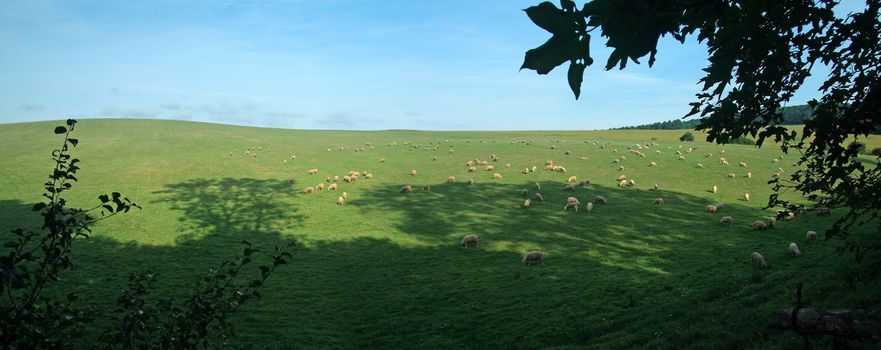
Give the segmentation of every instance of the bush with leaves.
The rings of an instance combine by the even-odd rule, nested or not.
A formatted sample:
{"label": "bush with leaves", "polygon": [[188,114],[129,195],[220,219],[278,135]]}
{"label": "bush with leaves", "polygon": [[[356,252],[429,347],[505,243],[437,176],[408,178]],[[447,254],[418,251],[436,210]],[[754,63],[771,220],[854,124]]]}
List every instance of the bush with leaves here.
{"label": "bush with leaves", "polygon": [[692,142],[696,139],[695,138],[692,132],[688,131],[689,132],[686,132],[681,136],[679,138],[680,141],[685,142]]}
{"label": "bush with leaves", "polygon": [[[97,317],[112,318],[74,307],[77,295],[70,294],[60,299],[43,294],[45,287],[60,280],[62,273],[74,266],[70,256],[76,239],[87,238],[95,223],[140,207],[118,192],[98,196],[98,204],[89,209],[69,208],[63,196],[77,181],[80,160],[71,157],[70,152],[80,141],[70,137],[76,126],[77,121],[69,118],[65,126],[57,126],[53,132],[65,135],[61,147],[51,152],[55,166],[45,185],[44,200],[31,207],[43,217],[41,231],[12,230],[13,240],[3,243],[8,252],[0,257],[0,304],[0,344],[6,349],[27,349],[62,348],[82,343],[81,337],[89,323]],[[249,245],[237,260],[225,263],[205,277],[189,300],[180,305],[171,300],[162,300],[147,308],[143,298],[152,286],[155,275],[146,274],[133,276],[129,288],[118,301],[122,314],[118,328],[104,333],[96,347],[107,348],[194,348],[199,345],[208,346],[209,331],[214,331],[221,344],[232,331],[226,317],[249,300],[259,296],[258,290],[277,267],[285,263],[290,256],[286,251],[287,245],[275,248],[271,265],[260,266],[260,277],[244,284],[236,278],[242,268],[249,263],[257,250]]]}
{"label": "bush with leaves", "polygon": [[870,154],[876,156],[881,157],[881,147],[877,147],[871,150]]}
{"label": "bush with leaves", "polygon": [[[775,193],[770,196],[768,206],[796,210],[799,205],[779,197],[780,192],[794,190],[815,203],[812,207],[846,208],[847,212],[827,232],[827,237],[845,236],[853,225],[872,224],[881,230],[881,163],[865,164],[858,159],[859,148],[846,146],[846,140],[852,137],[864,138],[881,128],[881,0],[868,0],[860,11],[837,17],[833,10],[839,3],[834,0],[800,1],[705,1],[591,0],[579,9],[572,0],[561,0],[561,9],[546,1],[524,11],[536,25],[553,34],[544,44],[526,52],[522,67],[544,74],[569,61],[568,83],[578,99],[585,69],[593,63],[589,45],[592,31],[598,29],[612,50],[605,64],[605,70],[624,69],[629,61],[636,63],[647,55],[649,68],[655,62],[659,39],[666,36],[682,43],[693,38],[707,46],[709,66],[703,69],[707,73],[700,81],[703,85],[686,117],[700,115],[698,129],[707,131],[707,141],[724,143],[749,134],[760,147],[767,138],[778,142],[783,152],[797,151],[800,155],[799,168],[787,179],[772,179]],[[820,89],[822,97],[809,101],[802,133],[779,125],[785,121],[781,106],[788,102],[802,86],[815,64],[828,64],[830,71]],[[860,251],[881,250],[881,241],[862,245],[850,240],[847,247],[859,257]],[[881,272],[881,259],[873,266]]]}

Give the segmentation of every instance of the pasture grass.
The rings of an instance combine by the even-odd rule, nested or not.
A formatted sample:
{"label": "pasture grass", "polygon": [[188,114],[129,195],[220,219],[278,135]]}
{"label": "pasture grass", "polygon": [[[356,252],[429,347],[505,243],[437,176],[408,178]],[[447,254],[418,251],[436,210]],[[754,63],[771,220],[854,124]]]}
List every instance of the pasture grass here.
{"label": "pasture grass", "polygon": [[[267,348],[554,348],[559,349],[592,348],[794,348],[801,345],[800,336],[766,329],[771,311],[794,305],[794,284],[803,281],[809,306],[827,308],[878,308],[878,282],[858,279],[859,266],[852,257],[836,251],[843,243],[836,239],[805,243],[805,231],[827,229],[835,219],[805,215],[765,232],[752,232],[751,223],[774,214],[764,207],[771,192],[767,182],[779,166],[789,174],[797,156],[782,156],[776,148],[677,141],[683,131],[547,131],[525,132],[310,131],[254,128],[158,120],[81,120],[75,135],[81,142],[73,155],[83,161],[78,183],[68,198],[73,206],[90,207],[102,192],[121,191],[144,209],[100,223],[91,239],[78,242],[73,258],[77,266],[50,293],[78,292],[84,305],[108,315],[132,272],[159,272],[160,285],[155,297],[185,296],[200,276],[241,249],[240,240],[270,246],[287,240],[296,242],[290,266],[277,270],[259,299],[234,316],[239,346]],[[37,228],[38,218],[28,208],[38,200],[51,165],[49,153],[61,140],[50,133],[57,121],[0,125],[0,230],[6,238],[13,227]],[[589,188],[578,188],[574,194],[583,204],[602,194],[610,204],[596,206],[591,214],[564,212],[566,178],[571,175],[594,182]],[[304,194],[303,189],[352,170],[372,172],[374,179],[340,184],[340,190]],[[492,164],[504,179],[491,180],[492,172],[467,173],[465,162],[477,158],[489,160],[492,153],[501,159]],[[521,188],[533,193],[540,182],[545,202],[521,210]],[[529,250],[543,250],[547,256],[543,266],[524,266],[519,259]],[[646,159],[627,153],[627,147],[646,141],[659,143],[660,154],[645,148]],[[478,248],[459,248],[458,240],[470,232],[481,236]],[[771,266],[763,271],[750,265],[749,254],[760,251]],[[566,175],[542,170],[546,159],[568,168]],[[804,255],[791,259],[785,250],[790,242],[798,243]],[[633,188],[616,188],[620,173],[637,181]],[[719,214],[706,213],[703,207],[719,201],[727,205]],[[343,190],[350,194],[344,207],[334,204]],[[734,226],[720,226],[720,216],[734,216]],[[397,193],[402,184],[414,184],[414,193]],[[100,317],[94,329],[106,328],[111,321]],[[261,147],[256,157],[245,155],[247,147]],[[521,174],[524,167],[538,166],[537,173]],[[831,346],[831,339],[817,339],[815,345]],[[432,184],[432,192],[419,192],[421,184]],[[664,197],[666,205],[651,205],[655,197]],[[719,166],[719,156],[729,159],[731,166]],[[622,157],[623,173],[611,160]],[[308,168],[319,168],[317,176],[306,175]],[[708,190],[715,184],[721,190],[715,195]],[[446,184],[447,176],[456,176],[456,183]],[[872,227],[852,233],[858,238]],[[677,149],[688,159],[677,160]],[[748,191],[754,200],[741,200]]]}

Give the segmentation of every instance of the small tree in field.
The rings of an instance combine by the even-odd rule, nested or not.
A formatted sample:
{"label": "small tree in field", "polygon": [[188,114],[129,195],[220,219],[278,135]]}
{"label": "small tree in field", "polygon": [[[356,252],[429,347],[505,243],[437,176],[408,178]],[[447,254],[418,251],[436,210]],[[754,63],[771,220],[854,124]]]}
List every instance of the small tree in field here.
{"label": "small tree in field", "polygon": [[689,132],[686,132],[681,136],[679,138],[680,141],[685,142],[692,142],[696,139],[695,138],[692,132],[688,131]]}

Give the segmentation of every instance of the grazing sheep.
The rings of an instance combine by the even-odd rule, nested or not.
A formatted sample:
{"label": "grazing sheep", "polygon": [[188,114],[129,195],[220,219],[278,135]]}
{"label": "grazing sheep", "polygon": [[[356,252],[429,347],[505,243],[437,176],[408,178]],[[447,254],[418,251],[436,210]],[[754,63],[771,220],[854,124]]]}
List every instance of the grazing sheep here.
{"label": "grazing sheep", "polygon": [[527,197],[528,195],[528,189],[525,189],[525,188],[521,190],[521,194],[522,196]]}
{"label": "grazing sheep", "polygon": [[569,197],[568,196],[566,205],[564,207],[564,211],[568,211],[569,208],[574,209],[576,213],[578,211],[578,207],[581,203],[574,197]]}
{"label": "grazing sheep", "polygon": [[729,216],[725,216],[720,219],[720,224],[724,224],[731,225],[733,224],[733,217]]}
{"label": "grazing sheep", "polygon": [[779,159],[776,158],[771,161],[774,163],[779,163]]}
{"label": "grazing sheep", "polygon": [[680,155],[677,159],[681,161],[687,160],[686,159],[685,157]]}
{"label": "grazing sheep", "polygon": [[310,194],[314,192],[314,188],[312,187],[307,187],[304,192],[308,194]]}
{"label": "grazing sheep", "polygon": [[633,179],[629,179],[631,180],[628,180],[628,186],[631,186],[629,187],[635,186],[635,181]]}
{"label": "grazing sheep", "polygon": [[704,165],[701,163],[697,163],[696,168],[702,169],[703,167],[704,169]]}
{"label": "grazing sheep", "polygon": [[529,168],[525,168],[522,173],[525,174],[529,174]]}
{"label": "grazing sheep", "polygon": [[488,165],[490,166],[486,166],[485,169],[485,171],[492,171],[494,170],[494,166]]}
{"label": "grazing sheep", "polygon": [[734,173],[730,173],[726,176],[729,178],[736,178],[736,174]]}
{"label": "grazing sheep", "polygon": [[744,162],[739,162],[738,166],[741,167],[745,167],[743,168],[747,167],[747,164]]}
{"label": "grazing sheep", "polygon": [[330,176],[329,175],[326,179],[326,182],[331,183],[333,180],[334,179]]}
{"label": "grazing sheep", "polygon": [[338,197],[337,201],[337,205],[344,205],[345,201],[345,198],[341,196],[339,197]]}
{"label": "grazing sheep", "polygon": [[777,221],[776,217],[771,217],[769,220],[768,227],[771,228],[775,228],[777,223]]}
{"label": "grazing sheep", "polygon": [[628,183],[628,181],[626,180],[621,180],[619,183],[619,187],[627,187]]}
{"label": "grazing sheep", "polygon": [[748,202],[749,202],[751,197],[749,193],[745,193],[744,196],[744,200]]}
{"label": "grazing sheep", "polygon": [[730,165],[729,164],[729,162],[725,160],[723,160],[722,162],[721,160],[721,165],[726,166]]}
{"label": "grazing sheep", "polygon": [[467,182],[467,185],[474,185],[475,181],[473,179],[469,179]]}
{"label": "grazing sheep", "polygon": [[772,174],[772,178],[779,178],[781,176],[780,173],[776,172]]}
{"label": "grazing sheep", "polygon": [[567,182],[571,183],[575,183],[577,181],[577,177],[575,176],[570,176],[567,181]]}
{"label": "grazing sheep", "polygon": [[589,180],[582,180],[579,184],[579,186],[584,187],[588,187],[591,183],[591,181]]}
{"label": "grazing sheep", "polygon": [[537,190],[541,190],[541,186],[539,182],[535,182],[535,185]]}
{"label": "grazing sheep", "polygon": [[493,179],[502,179],[502,175],[498,173],[494,173],[493,175]]}
{"label": "grazing sheep", "polygon": [[809,241],[816,241],[817,239],[817,233],[814,231],[807,231],[806,236],[806,240]]}
{"label": "grazing sheep", "polygon": [[411,170],[410,175],[412,176],[416,176],[417,174],[416,170],[414,169],[415,170]]}
{"label": "grazing sheep", "polygon": [[527,253],[526,253],[522,259],[522,263],[526,264],[527,265],[532,265],[537,263],[543,265],[543,260],[544,256],[543,252],[539,251],[531,251]]}
{"label": "grazing sheep", "polygon": [[796,243],[792,242],[793,243],[790,243],[788,247],[788,251],[791,256],[796,257],[801,255],[801,253]]}
{"label": "grazing sheep", "polygon": [[536,172],[537,168],[538,167],[534,166],[531,168],[531,172],[534,172],[532,173]]}
{"label": "grazing sheep", "polygon": [[348,183],[352,181],[352,177],[347,175],[343,177],[343,180]]}
{"label": "grazing sheep", "polygon": [[755,221],[752,226],[754,231],[764,231],[767,227],[767,226],[764,221],[758,220],[760,221]]}
{"label": "grazing sheep", "polygon": [[337,183],[332,183],[328,186],[328,190],[330,191],[338,189],[337,188]]}
{"label": "grazing sheep", "polygon": [[747,172],[747,173],[746,177],[749,178],[751,178],[752,177],[752,173],[751,172]]}
{"label": "grazing sheep", "polygon": [[534,199],[540,202],[542,202],[544,201],[543,197],[540,193],[536,192],[534,196]]}
{"label": "grazing sheep", "polygon": [[715,213],[718,211],[718,207],[714,205],[707,205],[706,207],[706,211],[710,213]]}
{"label": "grazing sheep", "polygon": [[768,265],[762,255],[757,252],[753,252],[751,255],[751,262],[758,267],[763,268],[767,267]]}
{"label": "grazing sheep", "polygon": [[522,205],[523,209],[528,208],[531,206],[531,200],[527,198],[528,199],[525,199]]}
{"label": "grazing sheep", "polygon": [[438,160],[437,159],[437,157],[435,156],[431,159],[434,161]]}
{"label": "grazing sheep", "polygon": [[714,185],[712,188],[712,193],[716,194],[718,190],[717,186]]}
{"label": "grazing sheep", "polygon": [[372,179],[373,176],[371,172],[370,174],[369,172],[364,174],[365,179]]}
{"label": "grazing sheep", "polygon": [[421,187],[421,191],[424,192],[431,192],[431,185],[424,185]]}
{"label": "grazing sheep", "polygon": [[663,205],[664,203],[664,202],[663,198],[656,198],[653,203],[655,205]]}
{"label": "grazing sheep", "polygon": [[347,192],[343,192],[342,195],[343,198],[348,198],[348,194]]}
{"label": "grazing sheep", "polygon": [[283,164],[287,164],[287,160],[283,160]]}
{"label": "grazing sheep", "polygon": [[649,167],[657,167],[657,163],[653,161],[651,163],[650,161]]}
{"label": "grazing sheep", "polygon": [[594,203],[599,204],[601,204],[606,205],[607,203],[606,199],[602,196],[596,196],[594,202]]}
{"label": "grazing sheep", "polygon": [[624,170],[624,166],[622,165],[623,166],[619,166],[617,169],[618,171],[622,171]]}
{"label": "grazing sheep", "polygon": [[626,175],[620,175],[617,180],[618,181],[626,180],[627,179]]}
{"label": "grazing sheep", "polygon": [[325,189],[325,187],[324,183],[321,183],[317,185],[316,188],[317,191],[321,191]]}
{"label": "grazing sheep", "polygon": [[472,167],[468,167],[467,170],[469,172],[476,172],[477,168],[473,166]]}
{"label": "grazing sheep", "polygon": [[412,188],[411,185],[405,185],[401,187],[400,192],[401,193],[407,193],[412,192]]}
{"label": "grazing sheep", "polygon": [[463,247],[476,246],[479,244],[479,240],[478,236],[473,234],[469,234],[469,235],[464,236],[460,242],[460,247]]}
{"label": "grazing sheep", "polygon": [[455,181],[455,177],[453,176],[448,176],[447,183],[453,183]]}
{"label": "grazing sheep", "polygon": [[593,203],[589,202],[585,205],[587,214],[590,214],[593,208]]}
{"label": "grazing sheep", "polygon": [[567,184],[564,188],[563,191],[569,192],[573,192],[575,191],[575,187],[571,184]]}
{"label": "grazing sheep", "polygon": [[511,164],[510,163],[506,163],[505,166],[505,168],[510,168],[511,166]]}

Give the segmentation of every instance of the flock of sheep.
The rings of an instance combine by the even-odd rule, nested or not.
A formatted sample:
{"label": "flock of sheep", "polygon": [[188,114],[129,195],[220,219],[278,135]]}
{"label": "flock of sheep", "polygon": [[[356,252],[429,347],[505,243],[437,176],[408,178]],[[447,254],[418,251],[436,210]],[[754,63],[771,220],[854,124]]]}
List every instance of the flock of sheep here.
{"label": "flock of sheep", "polygon": [[[476,173],[481,166],[485,172],[492,172],[491,179],[496,180],[502,179],[502,174],[496,171],[496,166],[492,165],[501,159],[492,153],[489,161],[476,158],[465,163],[467,173]],[[772,217],[767,221],[759,220],[752,222],[752,229],[757,232],[777,227],[777,216],[791,221],[798,214],[805,214],[803,209],[796,212],[778,212],[776,217]],[[340,176],[327,176],[325,182],[305,188],[304,193],[311,194],[320,191],[336,191],[341,185]],[[524,188],[519,192],[523,199],[521,207],[525,209],[531,208],[533,202],[544,202],[540,183],[535,182],[536,191],[530,199],[528,188]],[[643,158],[647,157],[643,150],[649,151],[653,149],[658,154],[662,154],[659,144],[648,142],[626,147],[631,155]],[[568,177],[562,191],[575,193],[577,187],[588,188],[592,182],[586,179],[579,180],[575,175]],[[520,261],[526,265],[543,264],[544,252],[536,250],[527,252]],[[361,178],[370,179],[374,176],[368,171],[351,170],[341,179],[346,183],[355,183]],[[563,210],[578,212],[582,204],[574,195],[566,198]],[[567,170],[565,166],[556,163],[552,160],[546,160],[543,167],[546,171],[565,174]],[[595,196],[594,200],[584,204],[585,213],[589,214],[593,211],[594,205],[605,205],[608,201],[602,196]],[[460,242],[461,248],[479,245],[478,235],[470,234],[463,237]],[[636,181],[622,174],[615,180],[619,188],[635,187]],[[763,269],[769,264],[759,252],[753,252],[750,257],[752,264]],[[706,206],[706,213],[716,213],[722,211],[725,205],[721,203],[714,203]],[[616,157],[612,162],[620,173],[626,169],[620,162],[628,159],[624,154]],[[802,255],[797,243],[793,242],[788,245],[787,252],[794,257]],[[677,160],[686,160],[686,155],[695,152],[694,147],[686,149],[684,154],[681,150],[676,150]],[[724,216],[718,221],[723,225],[734,225],[733,216]],[[343,191],[336,203],[341,206],[345,204],[349,193]],[[405,184],[399,188],[399,193],[408,193],[413,191],[413,185]],[[817,235],[815,231],[808,231],[805,236],[808,242],[816,241]],[[258,150],[263,148],[248,148],[245,154],[255,158]],[[523,174],[535,173],[538,166],[524,167]],[[831,214],[828,208],[820,208],[817,215],[825,216]],[[658,197],[653,200],[652,205],[664,205],[664,198]],[[319,168],[309,168],[306,172],[309,176],[318,174]],[[730,164],[726,158],[720,156],[719,165],[724,167]],[[654,169],[659,166],[657,161],[650,161],[647,166]],[[431,192],[431,185],[422,185],[420,191]],[[451,184],[457,181],[455,176],[448,176],[447,183]],[[775,178],[785,171],[781,168],[770,176]],[[750,201],[751,197],[749,193],[743,193],[743,201]],[[715,194],[720,190],[715,184],[709,191]],[[739,162],[737,166],[741,168],[750,167],[744,162]],[[737,178],[737,173],[729,172],[727,178]],[[705,168],[704,162],[698,162],[696,168],[701,169]],[[413,168],[408,175],[417,177],[417,171]],[[465,183],[472,186],[476,181],[469,178]],[[752,178],[752,172],[745,172],[745,178]],[[707,153],[704,158],[713,158],[713,153]],[[506,163],[503,168],[510,168],[512,164]],[[779,163],[780,159],[774,158],[772,163]],[[290,160],[296,160],[296,155],[291,155]],[[600,149],[606,149],[606,145],[599,145]],[[611,153],[618,153],[618,149],[612,149]],[[381,158],[378,163],[385,163],[385,159]],[[654,184],[653,189],[658,190],[658,184]],[[720,154],[724,155],[725,151],[721,149]],[[391,146],[399,145],[395,141]],[[411,143],[411,147],[419,147]],[[512,145],[517,140],[511,140]],[[599,144],[594,140],[593,145]],[[567,156],[572,152],[566,151]],[[431,159],[436,162],[437,157]],[[588,157],[581,157],[583,161]],[[283,163],[288,163],[286,158]],[[365,150],[361,148],[355,151]]]}

